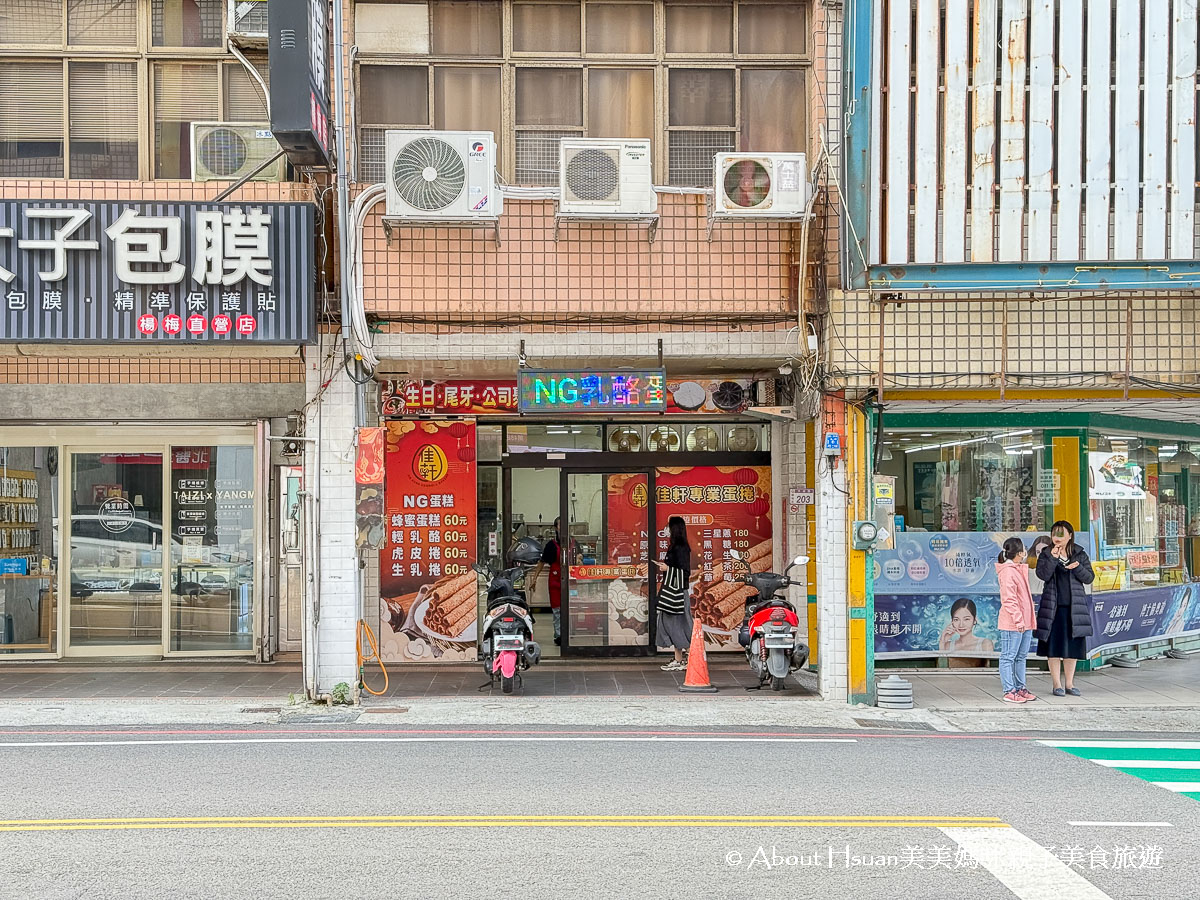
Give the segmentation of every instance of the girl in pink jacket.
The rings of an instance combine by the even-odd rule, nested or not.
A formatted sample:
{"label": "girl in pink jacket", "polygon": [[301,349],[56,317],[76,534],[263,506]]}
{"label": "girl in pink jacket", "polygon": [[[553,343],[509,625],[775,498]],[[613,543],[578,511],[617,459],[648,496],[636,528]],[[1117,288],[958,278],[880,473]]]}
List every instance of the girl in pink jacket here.
{"label": "girl in pink jacket", "polygon": [[1036,621],[1033,602],[1028,580],[1027,554],[1023,541],[1016,537],[1010,537],[1004,543],[995,566],[999,583],[1001,606],[999,615],[1000,649],[999,668],[1005,702],[1021,703],[1038,699],[1026,687],[1026,658],[1030,649],[1032,633]]}

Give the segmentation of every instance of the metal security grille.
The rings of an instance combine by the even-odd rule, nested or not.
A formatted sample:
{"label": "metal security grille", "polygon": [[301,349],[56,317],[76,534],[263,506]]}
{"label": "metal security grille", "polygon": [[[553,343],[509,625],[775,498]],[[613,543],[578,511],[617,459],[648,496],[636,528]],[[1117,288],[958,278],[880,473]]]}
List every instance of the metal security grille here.
{"label": "metal security grille", "polygon": [[1197,95],[1197,3],[1193,0],[885,0],[875,6],[876,108],[872,210],[871,263],[891,265],[974,262],[1187,260],[1196,257]]}
{"label": "metal security grille", "polygon": [[669,135],[669,183],[674,186],[685,187],[711,187],[713,178],[713,158],[717,153],[734,152],[736,137],[733,131],[671,131]]}
{"label": "metal security grille", "polygon": [[265,34],[268,30],[268,12],[266,0],[238,0],[234,5],[234,17],[235,21],[234,30],[239,33],[248,34]]}
{"label": "metal security grille", "polygon": [[516,183],[524,185],[557,185],[559,178],[559,142],[562,138],[580,136],[578,131],[517,131],[516,136]]}
{"label": "metal security grille", "polygon": [[358,151],[358,168],[357,179],[362,182],[375,184],[384,182],[386,166],[385,155],[385,128],[378,128],[362,127],[360,131]]}

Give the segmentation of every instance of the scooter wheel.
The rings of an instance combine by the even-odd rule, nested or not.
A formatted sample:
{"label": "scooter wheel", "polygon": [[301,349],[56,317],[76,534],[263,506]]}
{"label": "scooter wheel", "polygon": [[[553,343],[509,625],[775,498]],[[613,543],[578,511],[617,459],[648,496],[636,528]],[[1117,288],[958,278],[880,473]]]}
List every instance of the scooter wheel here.
{"label": "scooter wheel", "polygon": [[772,676],[771,680],[772,690],[777,692],[785,690],[785,679],[778,676]]}
{"label": "scooter wheel", "polygon": [[511,676],[507,676],[501,675],[501,686],[503,694],[513,694],[516,677],[515,675]]}

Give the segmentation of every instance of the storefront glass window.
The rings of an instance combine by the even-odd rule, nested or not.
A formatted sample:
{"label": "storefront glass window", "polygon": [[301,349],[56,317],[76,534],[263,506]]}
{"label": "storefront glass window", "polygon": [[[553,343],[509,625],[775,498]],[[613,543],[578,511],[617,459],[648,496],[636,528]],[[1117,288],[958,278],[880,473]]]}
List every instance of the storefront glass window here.
{"label": "storefront glass window", "polygon": [[602,448],[602,425],[572,424],[536,424],[507,426],[507,448],[509,453],[580,452],[599,452]]}
{"label": "storefront glass window", "polygon": [[54,652],[57,647],[57,617],[56,574],[58,570],[57,538],[55,513],[59,497],[58,448],[38,447],[0,447],[0,655],[23,653]]}
{"label": "storefront glass window", "polygon": [[894,481],[895,511],[898,527],[907,530],[992,532],[1039,530],[1047,528],[1055,505],[1060,502],[1061,475],[1052,466],[1040,431],[1013,428],[993,431],[883,432],[877,473]]}
{"label": "storefront glass window", "polygon": [[251,446],[172,447],[170,481],[172,493],[171,587],[170,650],[252,650],[253,616],[255,475],[254,450]]}
{"label": "storefront glass window", "polygon": [[1200,474],[1200,462],[1183,442],[1153,437],[1132,435],[1093,434],[1089,456],[1089,499],[1096,539],[1097,573],[1095,591],[1116,590],[1189,582],[1194,555],[1190,536],[1195,528],[1192,513],[1200,480],[1191,474]]}

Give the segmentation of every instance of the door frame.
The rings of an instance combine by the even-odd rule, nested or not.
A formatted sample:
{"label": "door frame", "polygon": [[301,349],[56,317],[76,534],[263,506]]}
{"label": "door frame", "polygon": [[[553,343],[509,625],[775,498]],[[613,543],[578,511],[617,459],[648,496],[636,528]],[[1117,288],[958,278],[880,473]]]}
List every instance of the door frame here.
{"label": "door frame", "polygon": [[[59,498],[54,510],[59,526],[58,569],[54,579],[57,607],[54,620],[57,640],[53,651],[4,654],[0,662],[62,658],[134,656],[186,658],[195,657],[254,657],[258,652],[265,620],[266,567],[272,563],[264,524],[267,482],[264,474],[271,453],[266,442],[267,427],[264,420],[212,423],[188,421],[172,425],[154,423],[56,424],[0,424],[0,446],[45,447],[58,451]],[[170,493],[170,450],[177,446],[250,446],[254,448],[255,533],[253,557],[255,567],[253,584],[258,602],[252,602],[252,637],[250,649],[216,650],[170,650],[168,553],[164,553],[162,641],[155,645],[104,645],[101,649],[70,645],[70,543],[62,528],[71,518],[69,489],[74,453],[139,452],[162,453],[164,486],[164,530],[168,535],[173,514]]]}
{"label": "door frame", "polygon": [[[615,467],[613,463],[562,467],[560,475],[560,521],[567,523],[567,536],[560,535],[560,564],[563,576],[560,580],[560,606],[562,611],[561,650],[563,658],[628,657],[642,657],[655,655],[656,630],[657,584],[655,568],[652,564],[656,549],[655,481],[656,471],[654,466],[645,463],[630,455],[622,454],[621,461],[640,464]],[[569,639],[570,589],[569,559],[570,537],[569,477],[578,474],[623,475],[645,475],[648,495],[646,510],[647,546],[647,557],[644,561],[647,567],[648,607],[648,636],[646,645],[615,645],[572,647]],[[604,506],[603,528],[607,531],[607,506]]]}
{"label": "door frame", "polygon": [[[159,443],[139,440],[63,444],[60,449],[58,530],[59,548],[60,586],[65,580],[66,590],[59,595],[67,601],[60,604],[60,647],[62,656],[79,657],[153,657],[161,655],[167,642],[169,622],[169,591],[170,523],[169,448]],[[160,456],[162,557],[160,567],[159,618],[160,640],[157,644],[100,644],[74,645],[71,640],[72,599],[70,593],[70,579],[73,563],[72,559],[74,480],[76,457],[86,455],[101,455],[107,453],[139,453]]]}

